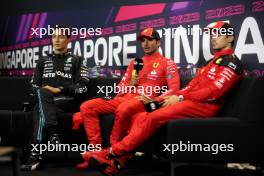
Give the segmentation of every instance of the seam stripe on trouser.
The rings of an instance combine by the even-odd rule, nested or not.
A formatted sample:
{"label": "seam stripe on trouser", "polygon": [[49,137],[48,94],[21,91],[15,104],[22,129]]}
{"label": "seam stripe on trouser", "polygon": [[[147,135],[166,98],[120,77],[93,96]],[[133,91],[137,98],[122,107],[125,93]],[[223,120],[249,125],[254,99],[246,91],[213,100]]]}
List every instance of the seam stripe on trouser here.
{"label": "seam stripe on trouser", "polygon": [[42,105],[40,93],[40,89],[38,89],[37,92],[39,104],[39,118],[40,118],[38,130],[37,139],[39,142],[39,144],[42,140],[43,134],[43,129],[45,125],[45,119],[43,110]]}

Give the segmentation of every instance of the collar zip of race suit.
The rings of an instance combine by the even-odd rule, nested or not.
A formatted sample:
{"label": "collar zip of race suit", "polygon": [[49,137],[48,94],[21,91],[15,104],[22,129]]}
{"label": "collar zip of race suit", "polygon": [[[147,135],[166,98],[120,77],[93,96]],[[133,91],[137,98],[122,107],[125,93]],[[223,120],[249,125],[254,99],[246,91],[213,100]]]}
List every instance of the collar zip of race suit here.
{"label": "collar zip of race suit", "polygon": [[53,50],[52,55],[53,56],[57,58],[64,58],[64,57],[69,55],[72,53],[68,50],[64,53],[56,54]]}
{"label": "collar zip of race suit", "polygon": [[216,51],[214,54],[214,58],[219,58],[220,56],[227,55],[232,55],[234,53],[233,49],[228,49],[224,50]]}

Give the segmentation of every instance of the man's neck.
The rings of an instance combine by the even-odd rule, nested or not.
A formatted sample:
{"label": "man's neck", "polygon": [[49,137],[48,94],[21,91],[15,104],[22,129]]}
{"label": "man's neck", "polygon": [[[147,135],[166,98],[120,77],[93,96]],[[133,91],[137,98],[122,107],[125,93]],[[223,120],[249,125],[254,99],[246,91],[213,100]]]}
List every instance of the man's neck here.
{"label": "man's neck", "polygon": [[61,54],[61,55],[66,53],[68,51],[67,47],[66,49],[59,51],[61,50],[54,50],[53,52],[56,54]]}
{"label": "man's neck", "polygon": [[234,53],[232,52],[234,52],[232,47],[225,47],[227,48],[223,48],[219,50],[215,50],[214,53],[214,57],[217,58],[223,55],[230,55]]}
{"label": "man's neck", "polygon": [[155,52],[150,53],[152,54],[146,54],[145,52],[145,56],[149,56],[157,54],[159,54],[159,51],[155,51]]}

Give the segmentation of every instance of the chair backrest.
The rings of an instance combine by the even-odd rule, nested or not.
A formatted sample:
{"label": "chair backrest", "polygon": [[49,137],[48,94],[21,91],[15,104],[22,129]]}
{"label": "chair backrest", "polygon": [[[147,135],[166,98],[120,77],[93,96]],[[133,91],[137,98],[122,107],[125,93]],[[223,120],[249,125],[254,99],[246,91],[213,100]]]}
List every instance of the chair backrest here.
{"label": "chair backrest", "polygon": [[243,102],[245,100],[243,100],[245,96],[248,92],[250,88],[253,81],[253,78],[247,77],[243,78],[241,78],[241,79],[237,84],[226,96],[225,103],[220,111],[219,110],[218,116],[221,117],[238,117],[238,114],[239,108]]}
{"label": "chair backrest", "polygon": [[227,96],[226,101],[224,105],[218,114],[219,117],[235,117],[239,118],[242,122],[257,122],[261,119],[261,115],[262,111],[261,107],[264,108],[263,104],[261,104],[264,99],[264,77],[259,77],[255,78],[249,77],[243,77],[239,82],[229,93]]}
{"label": "chair backrest", "polygon": [[0,110],[22,110],[23,108],[23,102],[29,101],[29,94],[31,89],[30,80],[32,78],[28,77],[0,77],[0,84],[1,82],[0,91]]}
{"label": "chair backrest", "polygon": [[263,125],[264,119],[264,114],[263,116],[264,108],[264,77],[257,77],[255,78],[254,78],[251,85],[250,86],[248,91],[243,100],[243,102],[241,106],[239,107],[238,111],[238,115],[242,122],[251,122],[257,123],[261,125]]}

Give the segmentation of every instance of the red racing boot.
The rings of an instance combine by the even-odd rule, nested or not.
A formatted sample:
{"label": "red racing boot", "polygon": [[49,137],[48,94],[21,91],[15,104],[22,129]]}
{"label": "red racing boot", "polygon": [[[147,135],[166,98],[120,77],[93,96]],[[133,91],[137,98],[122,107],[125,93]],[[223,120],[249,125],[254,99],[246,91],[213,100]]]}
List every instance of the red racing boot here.
{"label": "red racing boot", "polygon": [[76,165],[76,168],[80,170],[83,170],[88,168],[89,167],[96,167],[93,165],[100,165],[99,163],[95,163],[93,159],[92,161],[93,163],[91,166],[90,161],[90,160],[92,156],[98,156],[102,157],[107,158],[107,156],[109,153],[110,152],[106,150],[108,149],[103,149],[105,150],[90,152],[92,151],[89,151],[81,153],[82,157],[84,160],[83,162]]}
{"label": "red racing boot", "polygon": [[127,161],[134,156],[132,155],[128,155],[124,156],[121,156],[112,158],[110,163],[109,161],[108,164],[105,168],[101,170],[105,175],[110,176],[117,174],[124,166]]}
{"label": "red racing boot", "polygon": [[81,163],[76,165],[76,168],[80,170],[83,170],[89,168],[96,168],[106,166],[109,161],[108,158],[110,153],[110,149],[104,149],[100,151],[89,152],[91,151],[82,153],[81,154],[84,160],[85,161]]}
{"label": "red racing boot", "polygon": [[107,166],[112,164],[111,161],[111,160],[113,157],[113,156],[110,152],[110,148],[106,148],[108,149],[104,149],[101,151],[97,152],[93,152],[89,154],[83,155],[83,158],[88,160],[88,161],[92,168],[103,168]]}

